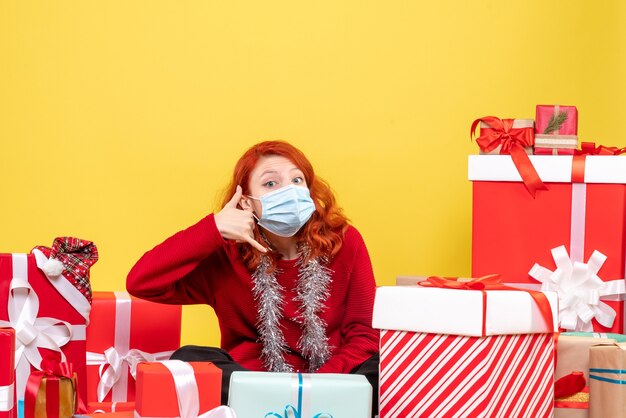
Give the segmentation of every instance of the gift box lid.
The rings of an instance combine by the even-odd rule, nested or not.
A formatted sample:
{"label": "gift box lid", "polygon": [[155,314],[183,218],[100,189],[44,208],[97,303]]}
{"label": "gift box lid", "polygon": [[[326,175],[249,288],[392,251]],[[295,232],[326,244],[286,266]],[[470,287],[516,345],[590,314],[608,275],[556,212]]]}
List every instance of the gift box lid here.
{"label": "gift box lid", "polygon": [[[472,181],[488,181],[521,182],[522,178],[509,155],[470,155],[468,162],[468,178]],[[609,155],[588,155],[585,159],[584,183],[601,183],[626,184],[626,161],[624,157]],[[529,157],[541,180],[545,182],[553,182],[568,183],[572,182],[572,164],[574,156],[568,155],[533,155]]]}
{"label": "gift box lid", "polygon": [[[372,328],[391,330],[483,337],[483,292],[479,290],[463,290],[414,286],[383,286],[376,289]],[[521,290],[491,291],[487,289],[485,301],[486,305],[484,328],[484,335],[530,334],[535,333],[551,333],[557,331],[557,292],[541,292],[546,295],[552,314],[554,329],[548,329],[534,301],[528,292]]]}

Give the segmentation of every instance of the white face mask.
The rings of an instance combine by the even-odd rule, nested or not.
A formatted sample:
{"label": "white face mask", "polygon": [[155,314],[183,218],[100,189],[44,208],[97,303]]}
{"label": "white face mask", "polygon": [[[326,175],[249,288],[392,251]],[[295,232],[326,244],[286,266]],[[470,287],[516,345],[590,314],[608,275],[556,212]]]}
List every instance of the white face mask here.
{"label": "white face mask", "polygon": [[310,218],[315,211],[315,205],[310,196],[308,188],[292,184],[263,195],[259,198],[248,196],[251,198],[260,201],[262,206],[262,215],[258,222],[260,226],[277,235],[283,237],[291,237],[295,235]]}

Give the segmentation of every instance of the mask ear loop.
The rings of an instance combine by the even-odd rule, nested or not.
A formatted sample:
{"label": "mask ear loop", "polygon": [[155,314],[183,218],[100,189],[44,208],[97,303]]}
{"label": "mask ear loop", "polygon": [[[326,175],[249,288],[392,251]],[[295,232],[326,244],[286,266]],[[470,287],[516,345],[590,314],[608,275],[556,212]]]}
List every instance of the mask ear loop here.
{"label": "mask ear loop", "polygon": [[[270,251],[274,251],[273,245],[271,243],[267,238],[263,232],[262,228],[258,228],[259,232],[260,235],[267,247]],[[257,226],[260,221],[259,217],[258,219],[253,209],[252,214],[254,218],[257,222]],[[245,196],[247,197],[256,200],[261,201],[261,199],[248,195]]]}
{"label": "mask ear loop", "polygon": [[[254,211],[253,209],[252,214],[254,218],[257,222],[257,223],[261,221],[260,220],[256,215]],[[248,197],[248,198],[256,200],[261,201],[261,199],[248,195],[245,196]]]}

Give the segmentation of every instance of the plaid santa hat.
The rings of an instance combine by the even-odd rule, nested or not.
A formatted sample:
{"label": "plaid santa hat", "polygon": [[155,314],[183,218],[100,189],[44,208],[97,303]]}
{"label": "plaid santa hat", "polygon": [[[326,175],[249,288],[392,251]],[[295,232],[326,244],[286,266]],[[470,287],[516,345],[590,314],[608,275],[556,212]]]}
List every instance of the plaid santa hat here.
{"label": "plaid santa hat", "polygon": [[96,245],[92,242],[72,237],[57,237],[54,241],[52,247],[38,246],[34,248],[42,252],[48,259],[42,268],[43,272],[48,276],[55,277],[62,275],[78,290],[83,294],[91,305],[92,299],[92,292],[89,277],[89,269],[98,259],[98,253]]}

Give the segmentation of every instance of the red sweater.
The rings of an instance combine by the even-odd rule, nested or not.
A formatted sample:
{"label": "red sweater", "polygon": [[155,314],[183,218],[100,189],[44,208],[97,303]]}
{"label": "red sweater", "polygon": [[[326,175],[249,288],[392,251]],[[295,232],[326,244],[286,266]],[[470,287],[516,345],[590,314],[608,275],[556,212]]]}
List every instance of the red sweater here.
{"label": "red sweater", "polygon": [[[251,273],[240,260],[236,245],[223,239],[211,214],[192,226],[174,235],[143,255],[130,272],[127,279],[127,290],[134,296],[158,302],[173,304],[208,304],[216,311],[221,333],[221,346],[230,353],[236,362],[251,370],[262,371],[264,367],[260,358],[262,348],[257,331],[257,305],[253,298]],[[333,271],[326,308],[319,316],[326,322],[332,356],[317,372],[347,373],[377,352],[379,333],[371,327],[375,288],[375,281],[369,256],[361,235],[354,227],[349,227],[345,234],[342,248],[328,266]],[[302,332],[297,316],[299,304],[293,301],[298,275],[296,260],[278,260],[278,282],[285,290],[285,304],[281,324],[289,350],[284,359],[298,371],[306,371],[308,365],[299,352],[297,344]]]}

